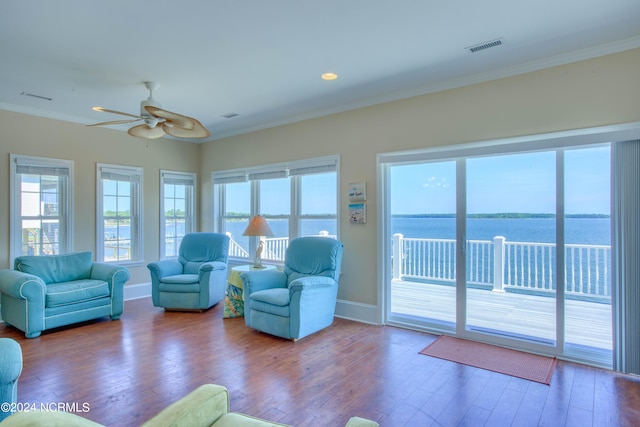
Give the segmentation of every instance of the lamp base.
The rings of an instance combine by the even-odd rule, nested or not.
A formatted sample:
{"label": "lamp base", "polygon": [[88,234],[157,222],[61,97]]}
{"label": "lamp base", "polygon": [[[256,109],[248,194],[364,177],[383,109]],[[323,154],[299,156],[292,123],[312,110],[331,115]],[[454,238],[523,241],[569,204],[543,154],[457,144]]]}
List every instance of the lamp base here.
{"label": "lamp base", "polygon": [[[262,252],[261,247],[258,250],[258,252],[254,258],[254,262],[252,268],[255,269],[262,269],[266,268],[262,265],[260,253]],[[261,245],[262,247],[262,243],[261,241]]]}

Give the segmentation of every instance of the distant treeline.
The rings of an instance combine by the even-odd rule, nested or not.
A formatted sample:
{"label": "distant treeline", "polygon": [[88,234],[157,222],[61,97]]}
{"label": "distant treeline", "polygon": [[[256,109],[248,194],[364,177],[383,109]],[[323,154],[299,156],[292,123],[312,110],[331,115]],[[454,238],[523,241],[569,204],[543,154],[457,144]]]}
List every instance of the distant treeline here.
{"label": "distant treeline", "polygon": [[[488,213],[486,214],[468,214],[466,217],[476,219],[504,219],[508,218],[519,219],[554,218],[557,216],[555,214],[537,213]],[[391,216],[395,218],[455,218],[455,214],[397,214]],[[566,214],[565,218],[609,218],[609,215],[601,214]]]}

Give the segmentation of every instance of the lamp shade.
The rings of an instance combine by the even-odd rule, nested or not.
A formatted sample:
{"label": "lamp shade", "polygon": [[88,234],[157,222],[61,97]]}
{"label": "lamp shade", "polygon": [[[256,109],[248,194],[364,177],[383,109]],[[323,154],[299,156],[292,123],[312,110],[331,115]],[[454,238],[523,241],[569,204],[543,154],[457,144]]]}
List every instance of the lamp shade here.
{"label": "lamp shade", "polygon": [[243,233],[243,236],[273,236],[273,233],[264,217],[257,215],[252,218],[249,223],[247,227]]}

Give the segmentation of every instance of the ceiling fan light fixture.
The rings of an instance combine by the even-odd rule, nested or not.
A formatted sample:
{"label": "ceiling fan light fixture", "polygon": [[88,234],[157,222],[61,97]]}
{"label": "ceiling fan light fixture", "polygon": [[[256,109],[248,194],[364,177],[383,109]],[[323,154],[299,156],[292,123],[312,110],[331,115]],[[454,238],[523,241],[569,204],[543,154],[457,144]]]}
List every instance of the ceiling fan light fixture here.
{"label": "ceiling fan light fixture", "polygon": [[133,127],[129,129],[127,133],[132,136],[145,139],[158,139],[164,137],[165,133],[161,126],[150,127],[146,124],[142,124]]}

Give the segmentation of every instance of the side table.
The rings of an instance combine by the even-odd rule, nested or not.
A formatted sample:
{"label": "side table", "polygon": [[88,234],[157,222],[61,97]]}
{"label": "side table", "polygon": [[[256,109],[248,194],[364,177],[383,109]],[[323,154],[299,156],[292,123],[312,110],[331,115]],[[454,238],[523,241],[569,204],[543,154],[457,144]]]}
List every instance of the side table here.
{"label": "side table", "polygon": [[241,273],[249,271],[263,271],[276,269],[276,265],[264,265],[264,268],[256,269],[250,264],[242,265],[231,268],[228,278],[228,282],[225,295],[223,318],[227,318],[244,317],[244,311],[243,284],[242,282]]}

